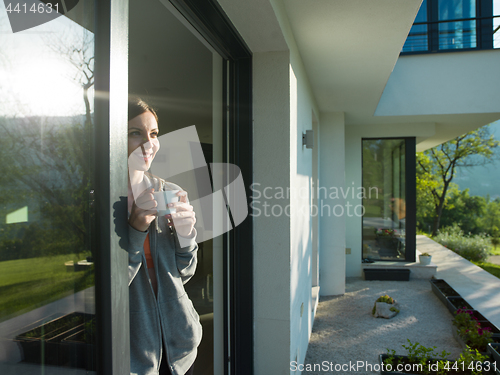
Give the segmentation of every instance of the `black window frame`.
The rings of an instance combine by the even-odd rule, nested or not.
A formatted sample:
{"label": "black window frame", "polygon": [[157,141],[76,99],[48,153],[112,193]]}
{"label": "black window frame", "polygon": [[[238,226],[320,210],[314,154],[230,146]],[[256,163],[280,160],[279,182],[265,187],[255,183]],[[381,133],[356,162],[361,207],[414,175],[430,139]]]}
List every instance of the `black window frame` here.
{"label": "black window frame", "polygon": [[[440,21],[438,10],[438,0],[427,0],[427,22],[416,22],[412,25],[427,25],[427,49],[416,51],[404,51],[404,45],[400,55],[408,55],[434,53],[443,53],[490,49],[494,48],[493,37],[494,39],[493,28],[493,0],[476,0],[475,17],[452,20]],[[451,49],[439,49],[439,24],[447,22],[451,22],[470,21],[476,21],[476,47]]]}
{"label": "black window frame", "polygon": [[[405,139],[405,185],[406,207],[406,235],[405,260],[391,259],[391,262],[416,262],[416,137],[363,137],[361,140],[361,149],[363,154],[363,142],[366,140],[378,140],[401,139]],[[363,162],[362,160],[361,169],[362,167],[361,174],[362,181],[361,186],[364,186],[363,175]],[[360,248],[362,249],[363,243],[363,235],[361,235],[361,244]],[[363,218],[361,221],[361,234],[363,231]],[[363,260],[363,251],[361,251],[361,257]],[[363,200],[363,207],[364,205],[364,198]]]}

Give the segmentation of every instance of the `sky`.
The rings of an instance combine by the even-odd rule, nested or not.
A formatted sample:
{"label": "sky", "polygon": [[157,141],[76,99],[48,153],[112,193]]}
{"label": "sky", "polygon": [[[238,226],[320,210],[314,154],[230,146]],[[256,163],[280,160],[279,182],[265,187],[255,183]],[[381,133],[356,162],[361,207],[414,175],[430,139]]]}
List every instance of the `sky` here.
{"label": "sky", "polygon": [[82,88],[75,78],[78,70],[70,64],[65,57],[49,48],[48,44],[55,43],[75,44],[74,41],[84,30],[66,17],[60,17],[52,21],[30,29],[16,33],[12,33],[5,8],[4,2],[0,2],[0,96],[2,100],[0,104],[0,116],[16,117],[35,116],[69,116],[85,113]]}

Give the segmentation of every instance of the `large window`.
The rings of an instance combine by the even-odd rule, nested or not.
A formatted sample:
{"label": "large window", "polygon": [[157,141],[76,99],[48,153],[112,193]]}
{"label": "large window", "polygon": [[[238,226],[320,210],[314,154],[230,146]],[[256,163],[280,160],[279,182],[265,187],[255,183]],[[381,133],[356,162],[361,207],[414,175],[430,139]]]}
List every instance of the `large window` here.
{"label": "large window", "polygon": [[500,40],[498,25],[500,21],[498,5],[491,0],[423,0],[420,8],[402,51],[404,53],[417,53],[446,51],[470,49],[481,49],[498,48]]}
{"label": "large window", "polygon": [[415,184],[415,139],[400,138],[398,139],[363,139],[363,189],[366,193],[363,202],[365,212],[363,220],[362,258],[370,260],[390,260],[415,261],[415,196],[414,192]]}
{"label": "large window", "polygon": [[[62,16],[41,25],[23,30],[28,24],[20,18],[11,18],[12,30],[7,17],[11,15],[1,2],[0,65],[1,95],[0,114],[0,160],[0,350],[0,374],[93,373],[96,369],[96,316],[94,283],[95,277],[95,246],[93,194],[91,190],[94,172],[93,161],[95,119],[94,114],[94,14],[92,1],[81,0],[69,8],[71,16]],[[37,11],[50,9],[40,3]]]}

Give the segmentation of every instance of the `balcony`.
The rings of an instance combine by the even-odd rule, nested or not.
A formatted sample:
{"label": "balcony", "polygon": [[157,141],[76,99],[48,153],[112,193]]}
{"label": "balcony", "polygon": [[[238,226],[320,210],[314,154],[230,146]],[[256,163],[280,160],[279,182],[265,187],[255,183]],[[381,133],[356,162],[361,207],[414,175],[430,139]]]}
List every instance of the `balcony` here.
{"label": "balcony", "polygon": [[500,16],[485,17],[461,18],[446,20],[422,22],[415,22],[412,27],[400,54],[414,54],[444,52],[471,50],[479,50],[500,48]]}
{"label": "balcony", "polygon": [[400,54],[413,54],[492,49],[500,47],[500,3],[495,0],[423,0],[402,50]]}

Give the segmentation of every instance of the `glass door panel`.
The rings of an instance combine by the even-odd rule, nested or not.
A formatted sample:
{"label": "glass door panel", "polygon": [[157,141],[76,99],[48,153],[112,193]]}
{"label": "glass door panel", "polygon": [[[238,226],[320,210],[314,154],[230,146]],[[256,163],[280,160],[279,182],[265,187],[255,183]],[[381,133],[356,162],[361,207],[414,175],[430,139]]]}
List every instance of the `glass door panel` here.
{"label": "glass door panel", "polygon": [[[454,49],[473,48],[477,47],[476,34],[476,20],[463,20],[452,22],[443,22],[439,23],[439,50]],[[438,21],[448,21],[458,19],[467,19],[476,17],[476,0],[438,0]]]}
{"label": "glass door panel", "polygon": [[93,179],[94,83],[94,47],[93,2],[83,0],[75,3],[67,14],[37,26],[13,33],[9,24],[8,11],[1,2],[0,65],[0,129],[2,133],[0,149],[0,324],[0,374],[37,374],[52,373],[65,374],[92,373],[95,369],[94,345],[96,341],[95,326],[95,314],[92,194],[90,188]]}
{"label": "glass door panel", "polygon": [[363,187],[366,192],[363,204],[365,211],[363,218],[363,259],[378,260],[406,260],[406,171],[405,162],[406,150],[405,139],[364,139],[363,144]]}
{"label": "glass door panel", "polygon": [[223,367],[224,343],[223,281],[222,265],[225,246],[221,235],[216,235],[217,229],[225,224],[218,222],[220,216],[215,207],[218,196],[212,193],[220,190],[224,182],[209,164],[223,162],[224,149],[223,134],[223,59],[176,11],[169,3],[153,0],[131,0],[130,5],[129,55],[129,95],[139,97],[153,107],[158,115],[160,148],[151,166],[151,173],[179,186],[188,193],[190,202],[196,213],[197,242],[199,247],[196,272],[184,287],[198,314],[203,328],[203,336],[194,366],[196,374],[214,375],[214,365],[218,374]]}

